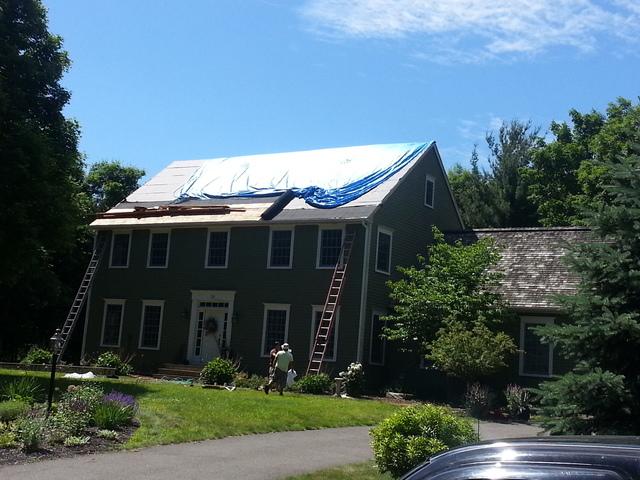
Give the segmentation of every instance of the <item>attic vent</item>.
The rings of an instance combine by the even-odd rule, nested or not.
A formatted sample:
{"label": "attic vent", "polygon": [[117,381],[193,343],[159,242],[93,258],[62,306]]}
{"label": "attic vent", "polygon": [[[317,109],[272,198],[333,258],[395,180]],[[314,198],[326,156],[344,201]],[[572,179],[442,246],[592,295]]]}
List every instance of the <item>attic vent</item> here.
{"label": "attic vent", "polygon": [[287,190],[277,198],[272,205],[265,210],[261,215],[262,220],[270,220],[274,218],[295,198],[295,193],[291,190]]}

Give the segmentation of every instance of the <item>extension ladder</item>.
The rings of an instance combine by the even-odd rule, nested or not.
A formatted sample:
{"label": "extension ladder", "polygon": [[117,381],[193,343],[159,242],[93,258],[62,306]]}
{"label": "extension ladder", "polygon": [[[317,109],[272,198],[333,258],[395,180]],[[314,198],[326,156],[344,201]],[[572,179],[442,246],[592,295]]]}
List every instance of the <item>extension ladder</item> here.
{"label": "extension ladder", "polygon": [[343,242],[338,260],[334,269],[331,281],[316,334],[306,374],[319,374],[321,369],[330,336],[334,326],[334,321],[336,312],[341,296],[346,276],[347,268],[353,245],[355,233],[347,233]]}
{"label": "extension ladder", "polygon": [[81,311],[86,302],[88,291],[93,282],[94,276],[103,254],[107,242],[102,240],[95,248],[81,283],[66,319],[60,332],[62,339],[62,344],[56,361],[60,361],[65,352]]}

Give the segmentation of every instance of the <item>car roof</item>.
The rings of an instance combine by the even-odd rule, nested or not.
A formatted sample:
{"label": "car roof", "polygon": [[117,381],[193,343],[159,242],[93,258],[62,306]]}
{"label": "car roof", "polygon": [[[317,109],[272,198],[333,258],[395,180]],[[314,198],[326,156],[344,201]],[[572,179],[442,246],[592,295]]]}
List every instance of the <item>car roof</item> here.
{"label": "car roof", "polygon": [[624,472],[634,478],[640,477],[640,437],[587,436],[539,437],[486,441],[476,444],[459,447],[435,456],[427,462],[430,473],[471,466],[512,465],[523,464],[541,466],[557,466],[583,468],[590,466],[611,468]]}

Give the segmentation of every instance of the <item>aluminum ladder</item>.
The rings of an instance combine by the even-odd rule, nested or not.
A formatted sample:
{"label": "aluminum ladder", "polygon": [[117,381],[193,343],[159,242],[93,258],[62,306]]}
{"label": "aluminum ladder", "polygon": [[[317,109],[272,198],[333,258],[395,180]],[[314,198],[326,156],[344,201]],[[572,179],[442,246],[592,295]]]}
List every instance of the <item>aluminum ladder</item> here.
{"label": "aluminum ladder", "polygon": [[335,315],[341,296],[345,282],[347,269],[355,237],[355,233],[347,233],[343,242],[338,260],[334,269],[331,281],[316,334],[306,374],[311,375],[319,374],[321,370],[329,339],[334,326]]}
{"label": "aluminum ladder", "polygon": [[73,332],[82,309],[85,304],[89,289],[93,282],[94,276],[98,267],[107,243],[105,240],[102,240],[93,251],[92,256],[68,314],[63,326],[60,330],[60,334],[62,338],[62,344],[57,359],[58,363],[65,352]]}

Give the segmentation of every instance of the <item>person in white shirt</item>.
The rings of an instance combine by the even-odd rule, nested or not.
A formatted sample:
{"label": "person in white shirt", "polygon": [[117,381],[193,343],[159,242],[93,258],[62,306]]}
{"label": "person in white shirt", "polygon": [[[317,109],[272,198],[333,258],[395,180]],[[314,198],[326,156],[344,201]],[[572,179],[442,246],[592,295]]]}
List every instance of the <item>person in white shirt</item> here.
{"label": "person in white shirt", "polygon": [[286,385],[288,371],[292,368],[293,362],[293,356],[290,350],[288,342],[281,345],[282,351],[281,349],[276,355],[274,361],[274,373],[268,384],[264,388],[265,393],[268,394],[274,383],[275,383],[280,395],[283,395],[283,390]]}

